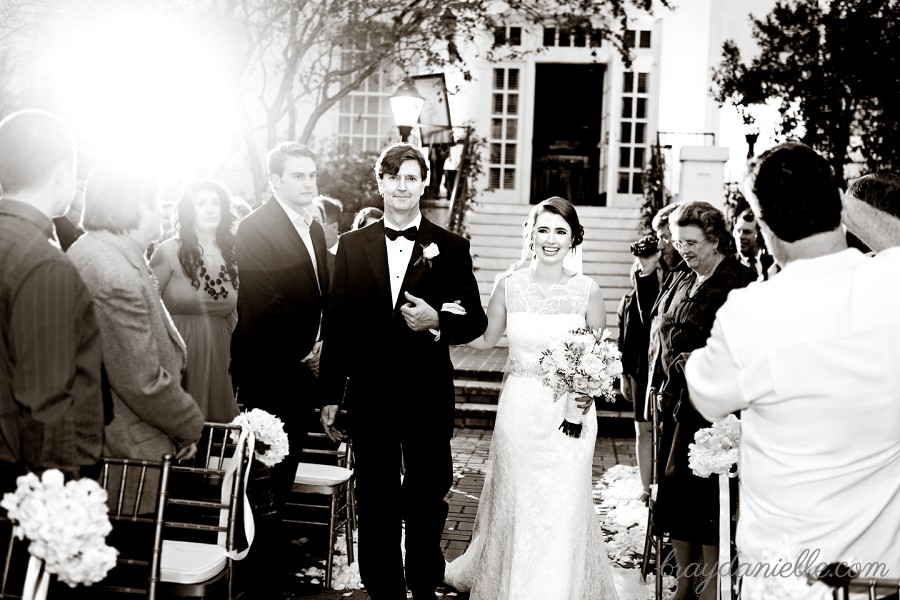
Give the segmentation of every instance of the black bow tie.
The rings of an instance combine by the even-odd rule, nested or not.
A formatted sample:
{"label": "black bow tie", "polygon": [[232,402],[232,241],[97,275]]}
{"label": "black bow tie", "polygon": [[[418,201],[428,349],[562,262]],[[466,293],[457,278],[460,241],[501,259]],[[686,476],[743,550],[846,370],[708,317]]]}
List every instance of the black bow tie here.
{"label": "black bow tie", "polygon": [[391,228],[385,227],[385,233],[386,237],[393,241],[394,241],[400,236],[404,237],[409,240],[414,241],[416,237],[417,231],[417,226],[413,226],[408,228],[401,231],[396,230]]}

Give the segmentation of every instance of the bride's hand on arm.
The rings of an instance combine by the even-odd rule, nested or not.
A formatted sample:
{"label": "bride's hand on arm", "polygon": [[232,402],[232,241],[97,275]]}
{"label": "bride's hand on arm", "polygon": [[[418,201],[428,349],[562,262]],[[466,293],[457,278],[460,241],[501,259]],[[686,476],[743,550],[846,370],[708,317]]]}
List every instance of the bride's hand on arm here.
{"label": "bride's hand on arm", "polygon": [[586,323],[590,328],[602,330],[607,326],[606,308],[602,293],[596,281],[592,281],[591,289],[585,315]]}
{"label": "bride's hand on arm", "polygon": [[506,280],[501,280],[495,288],[491,296],[487,309],[488,324],[485,333],[481,336],[468,343],[467,346],[477,350],[484,350],[489,349],[495,346],[506,329],[506,309],[505,294]]}

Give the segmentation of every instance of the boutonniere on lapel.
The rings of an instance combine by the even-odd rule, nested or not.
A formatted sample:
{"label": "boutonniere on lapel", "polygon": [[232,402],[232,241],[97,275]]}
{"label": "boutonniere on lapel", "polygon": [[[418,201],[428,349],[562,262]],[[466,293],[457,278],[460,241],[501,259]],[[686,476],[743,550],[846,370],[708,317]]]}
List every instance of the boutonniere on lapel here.
{"label": "boutonniere on lapel", "polygon": [[439,255],[439,247],[433,242],[427,245],[422,244],[423,249],[422,254],[413,265],[415,266],[424,263],[430,268],[432,264],[432,260]]}

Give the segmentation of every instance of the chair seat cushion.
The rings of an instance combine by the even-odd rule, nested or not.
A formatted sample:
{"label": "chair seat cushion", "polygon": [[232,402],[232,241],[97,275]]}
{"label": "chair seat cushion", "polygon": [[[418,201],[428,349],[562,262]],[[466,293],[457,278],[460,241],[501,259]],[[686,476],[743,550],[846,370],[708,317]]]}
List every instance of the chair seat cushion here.
{"label": "chair seat cushion", "polygon": [[295,484],[327,486],[332,485],[337,485],[346,481],[352,476],[352,470],[342,467],[310,463],[300,463],[297,470],[294,482]]}
{"label": "chair seat cushion", "polygon": [[227,565],[227,560],[224,547],[216,545],[184,541],[164,540],[162,546],[160,579],[164,582],[187,584],[199,583],[212,578],[225,569]]}

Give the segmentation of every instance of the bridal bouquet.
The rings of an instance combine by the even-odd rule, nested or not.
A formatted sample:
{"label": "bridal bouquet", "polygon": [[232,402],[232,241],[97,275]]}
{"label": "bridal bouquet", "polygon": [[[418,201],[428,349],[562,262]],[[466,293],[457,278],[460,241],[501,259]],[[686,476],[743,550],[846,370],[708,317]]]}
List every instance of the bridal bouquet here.
{"label": "bridal bouquet", "polygon": [[616,401],[613,386],[615,379],[622,373],[621,354],[614,342],[610,340],[610,333],[607,329],[597,330],[586,327],[569,331],[564,339],[552,341],[542,353],[540,364],[543,375],[542,382],[553,390],[555,401],[566,396],[565,417],[559,428],[570,437],[579,437],[582,429],[583,410],[578,406],[586,395],[595,398],[602,397],[609,402]]}
{"label": "bridal bouquet", "polygon": [[48,574],[55,574],[71,587],[81,584],[90,585],[104,579],[107,573],[116,563],[117,551],[106,544],[105,539],[112,529],[108,516],[107,493],[96,481],[89,479],[71,480],[65,484],[63,473],[56,469],[51,469],[44,472],[40,478],[32,473],[18,477],[16,492],[4,494],[0,506],[6,509],[19,539],[26,537],[30,540],[29,549],[31,557],[26,578],[25,598],[45,598],[49,581]]}
{"label": "bridal bouquet", "polygon": [[693,443],[689,444],[689,465],[696,476],[706,478],[713,474],[728,474],[738,460],[740,437],[740,421],[735,415],[729,415],[724,419],[716,423],[711,427],[698,430],[695,434]]}
{"label": "bridal bouquet", "polygon": [[[231,423],[247,427],[255,438],[254,455],[259,461],[268,466],[273,466],[281,462],[289,453],[288,437],[284,430],[283,422],[277,417],[261,409],[253,409],[237,416]],[[236,435],[233,431],[232,438]]]}

